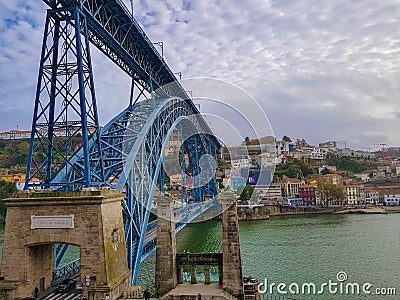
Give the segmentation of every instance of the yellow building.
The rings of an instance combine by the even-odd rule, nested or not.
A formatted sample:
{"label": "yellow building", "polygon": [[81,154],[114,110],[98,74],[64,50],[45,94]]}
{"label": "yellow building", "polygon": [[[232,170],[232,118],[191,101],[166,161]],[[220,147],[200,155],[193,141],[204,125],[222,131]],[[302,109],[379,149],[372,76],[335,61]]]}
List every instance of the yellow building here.
{"label": "yellow building", "polygon": [[0,180],[2,180],[6,182],[14,183],[21,182],[25,182],[26,176],[25,174],[13,174],[9,175],[0,175]]}
{"label": "yellow building", "polygon": [[305,184],[305,182],[306,181],[295,178],[291,178],[285,177],[283,179],[276,183],[280,185],[285,193],[286,194],[282,196],[295,196],[299,194],[299,187]]}

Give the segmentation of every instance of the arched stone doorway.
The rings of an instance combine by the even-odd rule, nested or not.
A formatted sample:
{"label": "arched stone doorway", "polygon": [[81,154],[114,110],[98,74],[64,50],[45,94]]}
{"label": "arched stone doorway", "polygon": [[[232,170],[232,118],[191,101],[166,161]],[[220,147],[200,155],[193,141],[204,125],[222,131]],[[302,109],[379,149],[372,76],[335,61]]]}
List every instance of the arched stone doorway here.
{"label": "arched stone doorway", "polygon": [[109,190],[90,190],[76,192],[32,192],[18,193],[12,198],[6,200],[7,212],[2,263],[0,275],[4,280],[0,282],[0,288],[4,290],[4,286],[8,286],[8,293],[11,299],[31,297],[36,287],[46,289],[50,287],[54,268],[54,259],[53,254],[54,244],[66,244],[80,246],[80,264],[81,272],[80,279],[83,284],[88,274],[92,278],[96,278],[96,282],[83,291],[92,295],[96,299],[101,299],[105,294],[109,294],[111,299],[115,299],[121,295],[124,290],[128,290],[130,285],[130,272],[127,266],[127,257],[122,216],[121,203],[124,195],[117,191]]}

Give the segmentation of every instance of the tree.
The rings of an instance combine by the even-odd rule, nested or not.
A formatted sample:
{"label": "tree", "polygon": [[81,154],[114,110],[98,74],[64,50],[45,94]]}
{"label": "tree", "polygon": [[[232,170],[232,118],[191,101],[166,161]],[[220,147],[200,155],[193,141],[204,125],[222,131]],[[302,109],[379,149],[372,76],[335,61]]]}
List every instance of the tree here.
{"label": "tree", "polygon": [[324,175],[329,174],[332,172],[330,170],[325,167],[322,171],[321,169],[321,175]]}
{"label": "tree", "polygon": [[17,190],[15,184],[10,182],[7,182],[3,180],[1,180],[0,183],[0,217],[4,220],[6,212],[6,209],[2,200],[10,196],[11,194],[16,192]]}
{"label": "tree", "polygon": [[374,168],[374,165],[371,164],[366,162],[354,160],[355,159],[343,158],[339,157],[333,154],[329,153],[326,158],[326,161],[329,165],[336,166],[338,170],[348,171],[354,173],[359,173],[364,171],[370,169]]}
{"label": "tree", "polygon": [[286,176],[290,178],[304,178],[308,175],[314,173],[314,170],[311,165],[307,163],[297,159],[293,159],[292,161],[282,165],[282,164],[277,165],[275,169],[275,175],[280,178],[284,176]]}
{"label": "tree", "polygon": [[327,207],[331,204],[336,203],[342,203],[343,199],[344,199],[343,188],[340,186],[335,185],[330,183],[318,182],[317,191],[317,195],[322,203]]}
{"label": "tree", "polygon": [[307,141],[303,138],[304,139],[299,140],[301,139],[297,139],[295,143],[296,143],[296,146],[301,147],[310,147],[310,146]]}
{"label": "tree", "polygon": [[27,142],[22,142],[18,144],[17,148],[19,153],[22,154],[28,155],[28,153],[30,149],[30,144]]}
{"label": "tree", "polygon": [[292,142],[291,138],[285,135],[284,137],[283,135],[282,141],[288,142]]}
{"label": "tree", "polygon": [[241,193],[239,197],[240,200],[245,200],[249,201],[252,197],[252,195],[254,191],[254,186],[248,185],[246,185]]}

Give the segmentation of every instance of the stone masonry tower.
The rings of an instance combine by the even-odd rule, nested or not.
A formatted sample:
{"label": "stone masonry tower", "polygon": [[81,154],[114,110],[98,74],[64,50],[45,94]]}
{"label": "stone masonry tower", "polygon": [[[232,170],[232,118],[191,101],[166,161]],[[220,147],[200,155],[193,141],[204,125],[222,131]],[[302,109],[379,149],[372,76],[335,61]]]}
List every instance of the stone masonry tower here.
{"label": "stone masonry tower", "polygon": [[157,226],[156,259],[155,281],[157,296],[163,295],[167,293],[171,290],[176,287],[177,283],[176,256],[176,245],[175,226],[173,210],[172,209],[173,201],[169,198],[163,195],[155,195],[154,200],[157,205]]}
{"label": "stone masonry tower", "polygon": [[130,288],[130,272],[127,265],[127,257],[121,206],[121,202],[124,196],[119,191],[90,189],[77,192],[24,192],[15,194],[14,198],[6,199],[7,213],[0,276],[0,294],[11,299],[19,299],[32,296],[36,287],[41,291],[50,287],[52,279],[52,272],[54,268],[54,244],[65,244],[80,246],[80,280],[83,284],[88,274],[93,280],[89,286],[84,288],[84,294],[89,295],[90,299],[99,300],[108,293],[111,300],[116,299],[121,296],[122,292]]}
{"label": "stone masonry tower", "polygon": [[243,279],[239,235],[236,196],[234,193],[230,192],[220,193],[219,198],[223,208],[222,219],[222,225],[223,237],[222,241],[223,259],[223,282],[224,282],[228,292],[240,299],[244,297]]}

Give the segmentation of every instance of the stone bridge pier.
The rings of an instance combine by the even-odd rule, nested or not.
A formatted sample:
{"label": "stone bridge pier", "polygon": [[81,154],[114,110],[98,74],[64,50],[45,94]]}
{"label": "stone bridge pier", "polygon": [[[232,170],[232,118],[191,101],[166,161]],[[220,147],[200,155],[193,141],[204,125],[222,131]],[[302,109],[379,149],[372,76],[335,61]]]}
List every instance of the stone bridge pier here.
{"label": "stone bridge pier", "polygon": [[[164,295],[161,299],[177,299],[188,296],[180,290],[180,286],[183,282],[182,271],[185,268],[191,268],[191,284],[197,284],[196,271],[196,267],[200,267],[204,270],[205,284],[210,286],[210,267],[218,267],[219,279],[219,284],[224,283],[226,288],[230,295],[237,299],[244,299],[244,289],[240,248],[237,207],[236,201],[237,196],[230,192],[219,194],[219,199],[221,203],[223,211],[222,216],[222,253],[189,253],[177,254],[176,249],[175,226],[173,221],[172,202],[170,199],[161,195],[154,198],[157,204],[158,216],[155,283],[158,297]],[[213,299],[225,299],[224,297],[218,298],[217,291],[222,292],[217,288]],[[170,295],[170,290],[173,295]]]}
{"label": "stone bridge pier", "polygon": [[228,291],[239,299],[244,298],[243,278],[239,234],[239,224],[237,210],[237,196],[231,192],[221,193],[219,197],[223,209],[222,218],[222,240],[223,262],[223,280]]}
{"label": "stone bridge pier", "polygon": [[[7,295],[9,299],[19,299],[32,296],[36,287],[41,291],[50,287],[54,268],[54,244],[64,244],[80,246],[80,280],[84,287],[83,291],[84,295],[89,295],[90,299],[99,300],[108,293],[111,300],[120,297],[123,292],[130,289],[130,272],[127,265],[127,257],[121,206],[121,202],[124,196],[119,191],[109,190],[88,189],[77,192],[24,192],[15,194],[13,198],[5,200],[7,211],[1,270],[0,291],[3,296]],[[89,286],[85,286],[85,279],[88,274],[92,279]]]}

